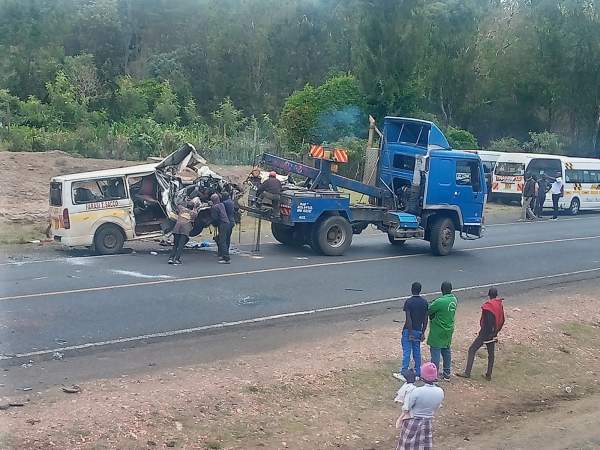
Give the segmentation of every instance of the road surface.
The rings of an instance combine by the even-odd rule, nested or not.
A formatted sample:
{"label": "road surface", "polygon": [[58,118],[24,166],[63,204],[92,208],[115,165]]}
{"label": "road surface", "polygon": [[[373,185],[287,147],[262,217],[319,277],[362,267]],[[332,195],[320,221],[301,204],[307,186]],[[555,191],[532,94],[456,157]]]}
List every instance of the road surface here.
{"label": "road surface", "polygon": [[346,256],[337,258],[316,256],[308,249],[292,249],[276,244],[263,245],[259,256],[252,255],[245,247],[229,266],[217,264],[214,252],[190,249],[185,255],[182,267],[166,265],[166,253],[151,256],[148,252],[99,257],[57,257],[39,261],[7,262],[0,264],[1,291],[0,296],[0,351],[4,363],[25,358],[50,356],[56,352],[67,353],[203,332],[251,323],[263,323],[294,317],[299,320],[326,312],[377,304],[398,303],[412,281],[421,280],[425,293],[436,293],[442,280],[451,280],[456,288],[466,290],[496,284],[507,286],[526,283],[542,284],[557,280],[596,278],[600,276],[600,216],[591,215],[553,221],[489,225],[485,239],[473,241],[457,241],[454,253],[447,257],[433,257],[426,242],[409,242],[402,248],[392,247],[383,234],[357,236]]}

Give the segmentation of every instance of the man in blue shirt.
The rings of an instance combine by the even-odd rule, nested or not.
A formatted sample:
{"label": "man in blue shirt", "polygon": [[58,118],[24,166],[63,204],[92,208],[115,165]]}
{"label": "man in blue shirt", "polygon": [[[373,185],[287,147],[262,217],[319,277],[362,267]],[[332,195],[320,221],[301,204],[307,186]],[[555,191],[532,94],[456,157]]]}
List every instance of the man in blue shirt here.
{"label": "man in blue shirt", "polygon": [[404,308],[406,318],[402,333],[401,343],[403,356],[401,369],[399,373],[394,373],[393,376],[400,380],[405,381],[404,373],[409,368],[411,353],[414,362],[414,366],[417,377],[420,377],[421,355],[421,343],[424,339],[428,323],[428,302],[420,295],[422,287],[419,282],[414,282],[411,287],[412,296],[405,301]]}

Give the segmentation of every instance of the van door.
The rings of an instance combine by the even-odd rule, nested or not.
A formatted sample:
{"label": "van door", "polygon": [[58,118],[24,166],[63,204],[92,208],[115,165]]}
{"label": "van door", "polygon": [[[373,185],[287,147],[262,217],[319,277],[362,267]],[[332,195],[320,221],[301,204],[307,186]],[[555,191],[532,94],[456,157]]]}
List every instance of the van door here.
{"label": "van door", "polygon": [[462,212],[464,225],[477,225],[481,224],[485,197],[484,187],[485,183],[480,168],[481,166],[479,161],[470,159],[457,159],[455,167],[455,183],[452,203],[458,206]]}

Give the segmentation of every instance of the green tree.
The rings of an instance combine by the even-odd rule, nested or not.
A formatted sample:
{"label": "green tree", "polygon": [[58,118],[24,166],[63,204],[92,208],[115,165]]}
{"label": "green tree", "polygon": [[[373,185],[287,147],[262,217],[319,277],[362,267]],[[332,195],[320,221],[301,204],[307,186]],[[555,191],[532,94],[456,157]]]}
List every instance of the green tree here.
{"label": "green tree", "polygon": [[522,149],[522,145],[520,141],[512,137],[503,137],[503,138],[491,141],[487,147],[487,150],[491,151],[506,152],[520,152]]}
{"label": "green tree", "polygon": [[[357,79],[353,75],[333,75],[317,88],[307,84],[302,90],[294,92],[285,102],[281,115],[280,122],[288,148],[296,150],[304,143],[308,143],[314,137],[320,140],[331,134],[330,130],[334,127],[334,123],[340,125],[351,124],[345,128],[341,134],[330,140],[336,140],[355,128],[364,112],[365,100],[361,93]],[[346,118],[349,114],[350,119]]]}
{"label": "green tree", "polygon": [[83,121],[87,116],[87,110],[86,105],[79,102],[77,98],[76,90],[73,84],[69,80],[62,70],[57,73],[55,80],[46,85],[53,114],[54,124],[57,127],[73,127]]}
{"label": "green tree", "polygon": [[530,141],[523,145],[524,150],[534,153],[557,154],[562,154],[563,148],[565,147],[565,143],[563,139],[560,135],[546,131],[538,133],[530,132]]}
{"label": "green tree", "polygon": [[466,130],[450,127],[446,130],[445,134],[452,148],[466,150],[475,150],[479,148],[479,146],[476,137],[470,132]]}
{"label": "green tree", "polygon": [[165,124],[176,124],[179,120],[179,108],[176,96],[175,96],[168,81],[164,81],[161,85],[161,91],[156,103],[154,113],[154,118],[158,123]]}
{"label": "green tree", "polygon": [[223,140],[226,146],[233,135],[244,126],[247,121],[241,110],[237,109],[229,97],[227,97],[219,106],[217,110],[212,113],[212,117],[222,134]]}

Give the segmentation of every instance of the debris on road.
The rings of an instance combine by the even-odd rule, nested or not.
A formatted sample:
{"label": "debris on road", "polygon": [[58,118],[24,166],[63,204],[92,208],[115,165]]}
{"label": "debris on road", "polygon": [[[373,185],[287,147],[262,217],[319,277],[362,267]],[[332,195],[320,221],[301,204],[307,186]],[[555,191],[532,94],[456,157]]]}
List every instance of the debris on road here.
{"label": "debris on road", "polygon": [[60,352],[55,352],[52,354],[52,358],[56,360],[62,360],[64,356],[64,354]]}
{"label": "debris on road", "polygon": [[66,393],[73,394],[80,393],[82,390],[80,386],[78,385],[73,385],[69,387],[64,386],[62,387],[62,391]]}
{"label": "debris on road", "polygon": [[155,251],[151,251],[150,254],[151,255],[155,256],[159,254]]}

